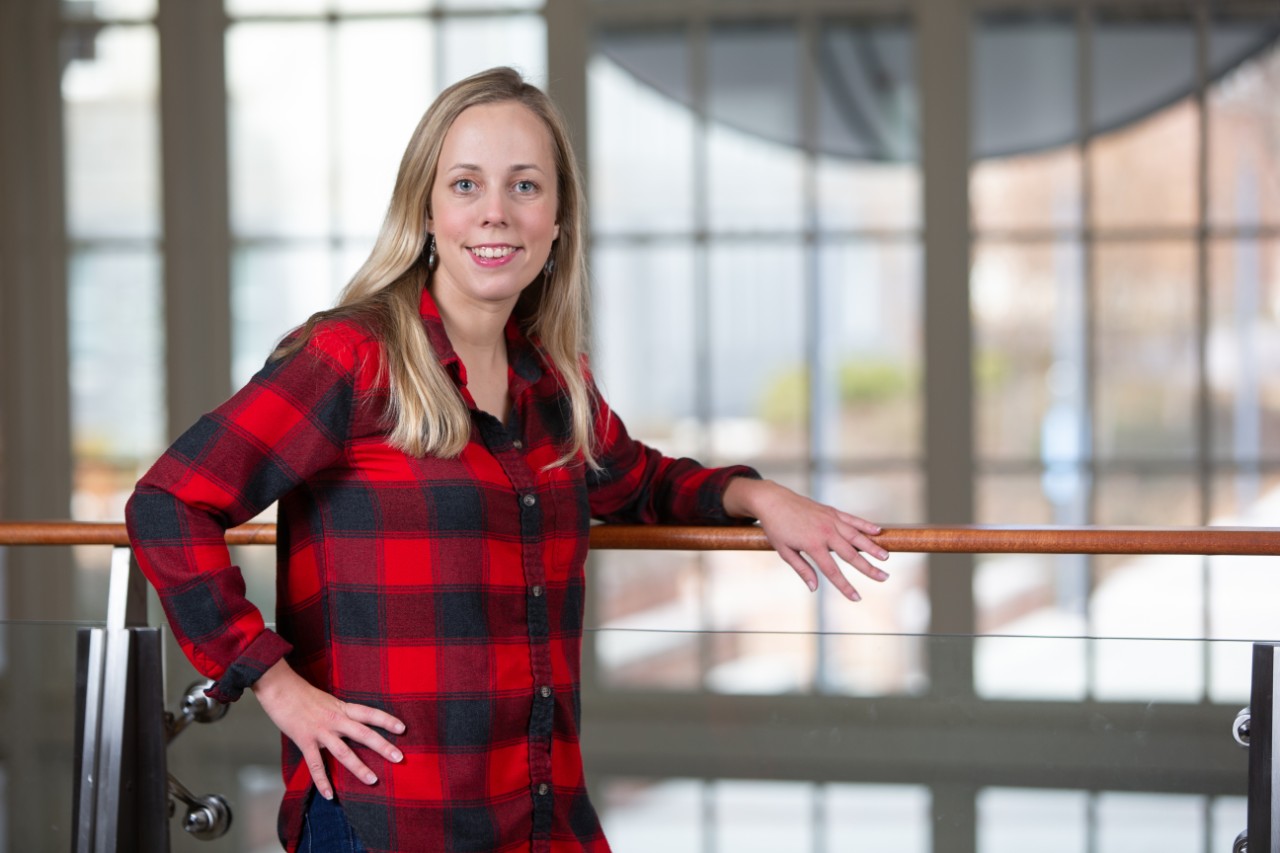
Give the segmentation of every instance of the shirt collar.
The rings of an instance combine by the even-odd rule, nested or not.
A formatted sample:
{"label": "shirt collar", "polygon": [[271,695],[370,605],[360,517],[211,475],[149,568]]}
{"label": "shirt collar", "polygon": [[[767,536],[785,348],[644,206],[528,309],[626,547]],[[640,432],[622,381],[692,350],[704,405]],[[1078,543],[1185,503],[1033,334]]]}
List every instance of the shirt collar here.
{"label": "shirt collar", "polygon": [[[421,294],[420,313],[429,342],[440,363],[459,386],[466,386],[465,367],[454,349],[445,329],[438,307],[428,287],[424,286]],[[531,384],[536,383],[543,375],[542,360],[537,348],[521,328],[514,315],[508,319],[505,330],[510,368],[522,379]]]}

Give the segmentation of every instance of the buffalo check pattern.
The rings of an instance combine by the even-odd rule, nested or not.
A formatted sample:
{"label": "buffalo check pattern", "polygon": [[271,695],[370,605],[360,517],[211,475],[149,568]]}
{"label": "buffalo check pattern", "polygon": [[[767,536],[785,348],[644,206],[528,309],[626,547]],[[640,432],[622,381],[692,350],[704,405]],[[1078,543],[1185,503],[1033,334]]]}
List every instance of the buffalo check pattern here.
{"label": "buffalo check pattern", "polygon": [[[367,787],[324,753],[338,801],[370,851],[526,851],[550,853],[609,850],[584,784],[579,742],[584,567],[590,518],[628,522],[735,523],[723,512],[722,493],[732,476],[759,476],[749,467],[706,469],[690,459],[671,459],[635,440],[595,393],[600,472],[579,464],[550,468],[568,437],[565,396],[556,374],[513,321],[506,329],[513,417],[507,425],[476,408],[430,293],[424,290],[420,309],[430,344],[472,411],[472,438],[459,458],[412,458],[385,443],[387,389],[379,371],[380,347],[360,326],[346,321],[325,321],[296,355],[269,363],[241,391],[182,435],[140,481],[126,512],[130,538],[142,569],[157,590],[179,643],[198,670],[216,681],[210,695],[232,702],[282,655],[312,683],[348,702],[380,707],[406,722],[404,734],[382,733],[406,755],[398,765],[353,744],[380,781]],[[245,522],[278,499],[277,631],[268,630],[223,542],[226,528]],[[282,737],[285,792],[278,823],[281,841],[295,851],[312,782],[297,748]]]}

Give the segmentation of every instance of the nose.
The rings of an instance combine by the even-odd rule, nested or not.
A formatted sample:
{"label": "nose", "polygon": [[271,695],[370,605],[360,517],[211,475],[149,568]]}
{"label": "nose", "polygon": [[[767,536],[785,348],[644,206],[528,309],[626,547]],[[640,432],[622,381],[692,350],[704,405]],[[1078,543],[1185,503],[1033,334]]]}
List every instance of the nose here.
{"label": "nose", "polygon": [[491,192],[486,194],[482,210],[483,224],[487,226],[505,226],[508,221],[507,198],[503,192]]}

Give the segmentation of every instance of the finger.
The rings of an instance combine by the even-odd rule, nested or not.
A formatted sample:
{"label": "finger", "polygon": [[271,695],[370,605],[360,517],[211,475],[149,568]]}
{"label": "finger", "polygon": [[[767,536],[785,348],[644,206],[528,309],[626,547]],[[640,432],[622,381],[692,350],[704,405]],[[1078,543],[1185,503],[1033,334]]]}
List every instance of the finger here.
{"label": "finger", "polygon": [[314,784],[321,796],[328,800],[332,799],[333,794],[319,748],[314,745],[303,750],[303,757]]}
{"label": "finger", "polygon": [[331,736],[324,742],[324,746],[338,762],[364,783],[371,785],[377,782],[377,776],[367,767],[350,747],[340,738],[336,736]]}
{"label": "finger", "polygon": [[855,528],[863,533],[871,535],[879,535],[882,531],[881,526],[865,519],[842,511],[837,511],[837,515],[840,521]]}
{"label": "finger", "polygon": [[845,597],[852,601],[861,601],[861,596],[845,576],[833,560],[829,551],[819,550],[817,554],[811,553],[809,554],[822,572]]}
{"label": "finger", "polygon": [[889,552],[868,536],[844,526],[837,525],[837,529],[842,539],[850,543],[852,547],[872,555],[878,559],[886,561],[889,557]]}
{"label": "finger", "polygon": [[374,730],[366,726],[354,722],[342,727],[341,734],[347,739],[358,743],[372,750],[393,763],[403,761],[403,753]]}
{"label": "finger", "polygon": [[349,718],[364,724],[378,727],[390,732],[400,734],[405,731],[405,724],[399,719],[380,709],[362,705],[347,703],[344,708],[346,714]]}
{"label": "finger", "polygon": [[810,565],[794,550],[784,546],[777,549],[778,554],[789,564],[812,591],[816,591],[818,583],[816,574]]}
{"label": "finger", "polygon": [[838,556],[865,576],[879,582],[887,580],[889,576],[886,572],[868,561],[852,544],[843,541],[835,543],[833,549]]}

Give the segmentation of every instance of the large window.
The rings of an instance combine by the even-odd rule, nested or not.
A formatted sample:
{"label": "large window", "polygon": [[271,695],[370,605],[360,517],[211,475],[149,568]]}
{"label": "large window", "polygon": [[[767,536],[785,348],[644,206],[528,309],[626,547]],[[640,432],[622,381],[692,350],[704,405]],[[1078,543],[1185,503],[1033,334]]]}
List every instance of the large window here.
{"label": "large window", "polygon": [[[1184,12],[1135,16],[1101,10],[1094,16],[986,16],[974,26],[976,161],[972,173],[974,241],[971,289],[974,320],[979,522],[1178,526],[1267,524],[1276,458],[1266,439],[1280,422],[1271,382],[1280,330],[1269,295],[1278,267],[1273,236],[1280,149],[1274,138],[1280,59],[1274,23],[1217,14],[1200,26]],[[1259,558],[1107,558],[1011,556],[983,558],[974,583],[979,627],[988,633],[1169,638],[1274,636],[1275,630],[1247,605],[1266,587]],[[1248,657],[1237,647],[1165,643],[1145,647],[1151,675],[1141,685],[1116,679],[1114,659],[1102,644],[1079,645],[1073,660],[1048,680],[1034,677],[1048,661],[1009,658],[1004,640],[980,644],[979,688],[990,695],[1245,700]]]}
{"label": "large window", "polygon": [[[922,519],[919,212],[913,41],[907,24],[822,19],[799,22],[716,23],[708,28],[600,28],[588,72],[593,253],[596,295],[596,357],[604,391],[635,434],[669,452],[694,455],[715,463],[749,462],[770,476],[868,517],[910,522]],[[908,554],[895,557],[893,585],[859,584],[867,600],[856,609],[825,584],[813,597],[775,555],[610,554],[600,555],[598,660],[602,680],[615,686],[742,693],[814,692],[889,694],[919,690],[925,677],[912,635],[926,627],[921,561]],[[901,636],[893,653],[870,661],[845,634],[878,631]]]}
{"label": "large window", "polygon": [[[158,99],[158,47],[153,2],[98,3],[97,17],[81,17],[69,6],[62,28],[62,81],[68,256],[68,327],[74,479],[70,517],[84,521],[119,520],[134,482],[164,447],[162,236]],[[79,554],[76,611],[98,619],[105,589],[105,566],[91,555]]]}

